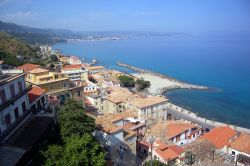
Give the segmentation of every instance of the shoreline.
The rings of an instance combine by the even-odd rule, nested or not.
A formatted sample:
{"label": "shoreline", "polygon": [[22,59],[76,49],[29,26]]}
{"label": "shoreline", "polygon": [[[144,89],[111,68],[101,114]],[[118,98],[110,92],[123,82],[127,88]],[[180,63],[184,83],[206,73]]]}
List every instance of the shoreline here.
{"label": "shoreline", "polygon": [[168,108],[167,112],[168,111],[169,111],[174,114],[175,111],[178,114],[182,115],[182,119],[190,121],[193,121],[197,123],[203,125],[201,126],[211,128],[219,126],[225,126],[225,125],[230,127],[237,131],[242,132],[250,133],[250,129],[245,127],[238,126],[233,124],[229,124],[222,122],[221,122],[214,120],[208,119],[205,117],[200,117],[198,114],[181,107],[174,104],[170,102],[169,101],[167,106]]}
{"label": "shoreline", "polygon": [[149,89],[149,92],[152,94],[156,95],[160,95],[165,92],[170,90],[179,89],[184,89],[203,90],[208,90],[209,88],[205,86],[196,85],[187,83],[168,76],[163,74],[158,73],[148,70],[142,69],[126,64],[118,62],[117,61],[117,65],[123,67],[124,67],[135,71],[139,73],[133,74],[133,76],[142,78],[148,81],[150,81],[151,85]]}
{"label": "shoreline", "polygon": [[[139,72],[135,74],[132,75],[139,77],[137,76],[144,76],[145,80],[152,81],[153,81],[155,87],[152,94],[158,95],[162,95],[162,93],[163,93],[170,90],[183,89],[204,90],[208,90],[209,88],[204,86],[194,85],[183,82],[173,78],[171,78],[165,75],[149,71],[150,70],[144,70],[136,67],[121,63],[118,62],[117,65]],[[229,126],[237,131],[250,133],[250,129],[248,128],[226,123],[221,122],[209,119],[205,117],[200,117],[198,114],[181,107],[174,104],[170,102],[168,102],[168,111],[172,112],[174,114],[180,114],[183,120],[192,121],[202,125],[203,127],[207,127],[212,128],[218,126],[225,125]],[[170,86],[169,82],[171,82],[175,85],[177,84],[177,86],[171,86]],[[178,87],[181,85],[186,85],[183,87]],[[168,81],[168,85],[167,82],[164,86],[164,82],[165,82]],[[148,80],[149,77],[152,80]],[[159,82],[156,85],[155,82]],[[168,86],[165,85],[167,84]]]}

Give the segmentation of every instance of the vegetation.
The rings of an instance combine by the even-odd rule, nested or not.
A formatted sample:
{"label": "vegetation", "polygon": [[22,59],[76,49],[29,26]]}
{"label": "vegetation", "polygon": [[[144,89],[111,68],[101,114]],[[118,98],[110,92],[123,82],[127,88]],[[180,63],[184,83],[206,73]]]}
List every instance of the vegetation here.
{"label": "vegetation", "polygon": [[138,79],[135,81],[134,82],[134,78],[131,77],[126,75],[122,75],[124,76],[119,76],[118,79],[120,82],[122,86],[127,87],[132,87],[136,86],[137,90],[138,91],[142,91],[150,87],[151,83],[150,85],[150,81],[147,81],[143,79]]}
{"label": "vegetation", "polygon": [[42,154],[42,158],[46,161],[44,161],[43,165],[68,165],[80,165],[101,166],[106,164],[105,157],[105,153],[100,145],[97,141],[91,134],[94,131],[95,127],[94,119],[91,118],[86,115],[83,108],[80,103],[72,100],[68,100],[63,107],[59,110],[58,117],[61,138],[62,142],[59,141],[57,144],[50,145],[43,149]]}
{"label": "vegetation", "polygon": [[[5,33],[1,33],[0,31],[0,59],[2,60],[7,64],[17,66],[28,62],[36,56],[39,49],[37,46],[32,46],[12,36]],[[17,58],[17,54],[18,55],[22,57],[22,61]]]}
{"label": "vegetation", "polygon": [[194,164],[195,160],[193,153],[191,151],[187,151],[185,154],[185,163],[186,165],[190,165]]}
{"label": "vegetation", "polygon": [[100,146],[96,142],[94,138],[89,134],[85,134],[81,137],[78,135],[73,135],[67,138],[66,142],[64,146],[55,145],[49,146],[48,150],[44,153],[45,159],[46,157],[46,161],[45,165],[59,165],[57,166],[66,165],[64,166],[86,165],[101,166],[106,164],[105,159],[104,161],[105,155]]}
{"label": "vegetation", "polygon": [[135,82],[133,78],[129,76],[123,75],[121,76],[119,76],[118,79],[120,82],[122,86],[127,87],[134,87],[135,86]]}
{"label": "vegetation", "polygon": [[58,57],[54,54],[50,55],[50,60],[53,62],[59,62],[59,61]]}
{"label": "vegetation", "polygon": [[95,127],[95,123],[94,119],[90,117],[85,114],[83,109],[81,105],[75,101],[71,100],[67,100],[64,106],[64,107],[61,108],[58,114],[58,119],[62,137],[65,138],[70,136],[74,134],[80,135],[81,136],[85,134],[86,133],[91,133],[94,131]]}
{"label": "vegetation", "polygon": [[138,91],[142,91],[146,89],[147,88],[149,88],[151,84],[150,85],[150,81],[146,81],[143,79],[137,79],[136,83],[137,89]]}
{"label": "vegetation", "polygon": [[70,32],[61,30],[54,30],[44,29],[34,28],[23,26],[18,25],[11,23],[1,22],[0,20],[0,31],[5,32],[7,32],[12,35],[28,43],[33,44],[37,43],[44,44],[51,44],[59,42],[65,42],[66,40],[62,38],[65,38],[65,36],[73,35]]}

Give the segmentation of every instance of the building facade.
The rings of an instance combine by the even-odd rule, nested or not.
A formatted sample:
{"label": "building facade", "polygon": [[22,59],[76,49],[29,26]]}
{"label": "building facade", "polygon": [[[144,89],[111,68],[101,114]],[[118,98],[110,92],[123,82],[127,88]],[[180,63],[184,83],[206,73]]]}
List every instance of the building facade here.
{"label": "building facade", "polygon": [[0,136],[9,130],[10,130],[15,126],[23,119],[28,115],[30,104],[29,106],[28,92],[31,88],[26,86],[25,79],[25,74],[0,74]]}
{"label": "building facade", "polygon": [[58,97],[62,103],[63,102],[68,98],[72,98],[74,95],[76,98],[77,99],[82,99],[84,96],[82,92],[83,88],[82,86],[71,85],[69,79],[66,75],[66,74],[54,72],[49,72],[49,70],[38,68],[28,72],[26,81],[30,84],[38,86],[45,90],[45,91],[47,95],[58,96]]}
{"label": "building facade", "polygon": [[81,64],[76,64],[74,65],[67,65],[63,67],[62,68],[62,73],[66,74],[66,76],[71,80],[69,81],[73,82],[77,84],[81,81],[85,81],[88,80],[88,72],[85,67]]}

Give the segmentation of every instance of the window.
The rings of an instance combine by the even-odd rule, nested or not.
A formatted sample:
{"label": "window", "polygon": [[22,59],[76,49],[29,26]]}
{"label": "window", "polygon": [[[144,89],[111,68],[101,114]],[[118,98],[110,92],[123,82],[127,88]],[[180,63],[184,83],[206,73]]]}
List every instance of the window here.
{"label": "window", "polygon": [[3,89],[1,90],[0,91],[0,97],[3,103],[7,102],[6,101],[6,97],[5,90]]}
{"label": "window", "polygon": [[19,113],[18,108],[17,106],[14,111],[15,117],[16,120],[19,116]]}
{"label": "window", "polygon": [[50,85],[50,89],[52,92],[53,88],[53,87],[54,86]]}
{"label": "window", "polygon": [[68,83],[64,83],[64,88],[66,88],[67,84]]}
{"label": "window", "polygon": [[24,101],[22,104],[23,113],[24,112],[28,111],[26,109],[26,105]]}
{"label": "window", "polygon": [[235,151],[232,151],[232,155],[235,156]]}
{"label": "window", "polygon": [[195,134],[194,133],[193,138],[195,138]]}
{"label": "window", "polygon": [[58,75],[55,75],[55,79],[58,79]]}
{"label": "window", "polygon": [[81,95],[81,91],[78,91],[78,97],[82,96]]}
{"label": "window", "polygon": [[15,93],[14,84],[12,84],[10,85],[11,97],[14,98],[15,97]]}
{"label": "window", "polygon": [[47,81],[51,80],[49,79],[51,78],[47,78]]}
{"label": "window", "polygon": [[10,115],[8,113],[5,117],[5,122],[7,126],[10,125],[11,121],[10,119]]}
{"label": "window", "polygon": [[19,92],[20,94],[23,90],[22,86],[22,82],[20,80],[18,83]]}

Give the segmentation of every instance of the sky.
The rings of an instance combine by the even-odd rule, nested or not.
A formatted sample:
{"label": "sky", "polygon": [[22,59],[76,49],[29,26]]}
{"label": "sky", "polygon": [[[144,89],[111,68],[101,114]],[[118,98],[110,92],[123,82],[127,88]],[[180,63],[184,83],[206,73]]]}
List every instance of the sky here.
{"label": "sky", "polygon": [[250,0],[0,0],[0,20],[33,27],[44,28],[54,28],[69,29],[79,31],[143,31],[166,32],[179,32],[208,34],[217,33],[249,35],[250,33]]}

